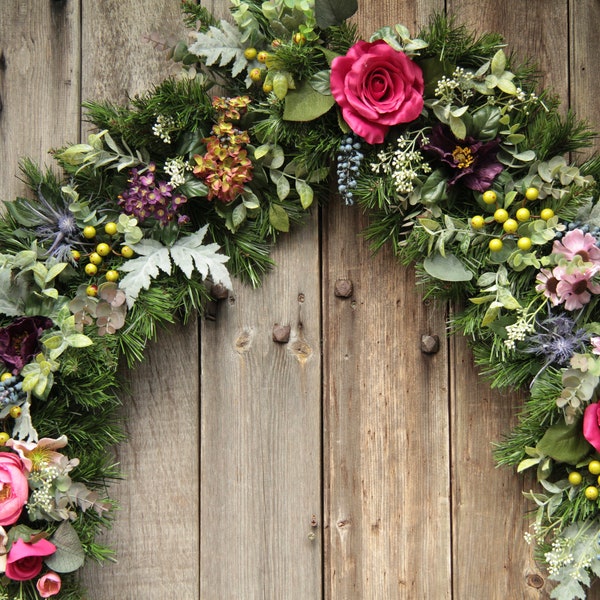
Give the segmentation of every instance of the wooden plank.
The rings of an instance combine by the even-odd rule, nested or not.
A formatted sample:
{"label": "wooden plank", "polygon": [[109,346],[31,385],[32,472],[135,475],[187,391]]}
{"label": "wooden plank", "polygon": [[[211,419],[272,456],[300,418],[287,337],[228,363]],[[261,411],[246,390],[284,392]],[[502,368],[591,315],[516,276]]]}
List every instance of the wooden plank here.
{"label": "wooden plank", "polygon": [[18,163],[21,157],[28,156],[35,161],[49,166],[53,162],[47,155],[49,149],[77,139],[79,127],[79,56],[80,50],[78,30],[79,20],[79,3],[49,2],[42,0],[12,0],[3,4],[0,13],[0,148],[2,159],[0,163],[0,178],[2,185],[0,200],[10,200],[26,191],[24,185],[16,178],[19,174]]}
{"label": "wooden plank", "polygon": [[[112,493],[122,504],[112,532],[106,537],[118,553],[118,565],[111,567],[88,569],[84,579],[90,590],[90,599],[154,597],[168,599],[198,597],[198,579],[199,514],[198,507],[198,396],[199,392],[197,327],[193,320],[187,327],[174,327],[160,334],[160,342],[150,346],[143,363],[133,371],[124,374],[130,385],[130,393],[125,399],[123,414],[127,421],[128,442],[117,449],[116,453],[126,477],[125,481],[112,487]],[[82,97],[88,99],[106,99],[121,103],[130,95],[142,92],[168,75],[170,68],[163,56],[146,38],[153,34],[170,42],[183,33],[178,0],[109,0],[101,2],[84,2],[82,12]]]}
{"label": "wooden plank", "polygon": [[[415,288],[414,270],[402,268],[387,249],[373,257],[365,240],[357,236],[367,223],[359,207],[345,207],[334,196],[324,212],[323,239],[324,383],[325,512],[326,516],[325,599],[336,600],[367,598],[375,600],[429,598],[442,599],[451,597],[448,397],[444,310],[425,304]],[[365,37],[381,26],[405,22],[414,32],[434,8],[443,8],[440,2],[365,2],[359,7],[358,24]],[[421,335],[439,335],[443,346],[437,355],[425,355],[420,352]],[[333,295],[337,279],[352,280],[353,296],[344,300]]]}
{"label": "wooden plank", "polygon": [[[513,426],[522,400],[515,394],[491,391],[486,382],[479,379],[465,340],[456,337],[451,345],[452,401],[451,424],[452,434],[453,580],[454,598],[497,598],[499,589],[503,598],[543,598],[547,596],[548,585],[544,583],[545,574],[537,568],[523,537],[529,523],[526,513],[532,506],[522,498],[522,491],[527,484],[510,469],[494,470],[491,442],[498,440]],[[498,31],[506,37],[509,51],[514,51],[522,58],[529,56],[536,58],[548,84],[566,101],[567,97],[567,25],[566,2],[546,2],[542,0],[504,2],[451,0],[448,4],[449,11],[459,16],[460,21],[479,31]]]}
{"label": "wooden plank", "polygon": [[[262,288],[254,290],[237,283],[233,295],[220,305],[216,322],[203,322],[202,333],[201,489],[201,600],[318,599],[321,593],[321,539],[318,527],[311,524],[314,514],[317,524],[321,524],[320,353],[319,261],[317,220],[313,218],[305,227],[282,240],[275,253],[276,269],[266,277]],[[289,343],[273,342],[272,333],[275,324],[292,327]]]}

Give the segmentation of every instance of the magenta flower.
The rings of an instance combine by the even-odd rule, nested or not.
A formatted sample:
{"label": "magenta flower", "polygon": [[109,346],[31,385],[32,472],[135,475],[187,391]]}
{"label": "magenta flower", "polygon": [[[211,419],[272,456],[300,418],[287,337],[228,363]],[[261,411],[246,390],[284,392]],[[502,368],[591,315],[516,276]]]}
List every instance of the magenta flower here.
{"label": "magenta flower", "polygon": [[562,269],[557,267],[552,271],[542,268],[536,277],[536,281],[539,282],[535,289],[549,299],[552,305],[555,306],[559,305],[561,301],[557,293],[557,287],[560,280]]}
{"label": "magenta flower", "polygon": [[48,598],[58,594],[61,588],[61,579],[59,575],[51,571],[40,577],[36,583],[36,589],[42,598]]}
{"label": "magenta flower", "polygon": [[36,316],[37,317],[22,317],[17,319],[6,327],[0,329],[0,359],[13,374],[18,374],[21,370],[37,353],[39,349],[39,339],[44,331],[52,326],[52,321],[48,318]]}
{"label": "magenta flower", "polygon": [[596,450],[600,452],[600,411],[599,413],[600,404],[594,403],[587,406],[584,412],[583,423],[583,434],[585,438]]}
{"label": "magenta flower", "polygon": [[575,271],[571,273],[564,272],[561,277],[556,289],[557,293],[564,305],[565,309],[570,311],[580,309],[591,300],[591,293],[596,294],[600,293],[600,285],[591,281],[597,272],[596,268],[583,271]]}
{"label": "magenta flower", "polygon": [[448,180],[448,185],[452,186],[458,183],[474,191],[483,192],[489,189],[495,177],[503,170],[503,166],[496,158],[499,147],[498,139],[487,142],[478,141],[471,137],[460,140],[455,137],[449,127],[439,124],[433,127],[428,143],[423,145],[421,150],[436,154],[440,161],[450,170],[451,176]]}
{"label": "magenta flower", "polygon": [[44,538],[32,543],[25,542],[22,538],[18,538],[13,543],[7,557],[6,576],[10,579],[17,581],[24,581],[35,578],[41,572],[44,558],[53,554],[56,552],[56,546]]}
{"label": "magenta flower", "polygon": [[596,245],[596,238],[589,233],[585,233],[579,229],[574,229],[566,233],[567,234],[560,241],[556,240],[553,245],[552,253],[563,255],[566,259],[571,260],[576,256],[580,256],[584,262],[593,262],[600,265],[600,249]]}

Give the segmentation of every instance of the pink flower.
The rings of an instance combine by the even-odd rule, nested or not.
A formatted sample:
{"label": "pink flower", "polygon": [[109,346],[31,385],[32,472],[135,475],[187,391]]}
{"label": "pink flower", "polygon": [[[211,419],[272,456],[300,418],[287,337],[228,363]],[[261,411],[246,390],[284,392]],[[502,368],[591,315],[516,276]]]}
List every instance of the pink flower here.
{"label": "pink flower", "polygon": [[594,403],[587,406],[584,412],[583,423],[583,434],[585,438],[596,450],[600,452],[600,403]]}
{"label": "pink flower", "polygon": [[19,455],[27,472],[35,471],[47,466],[60,463],[63,455],[54,450],[67,446],[67,437],[63,435],[56,439],[48,438],[41,438],[37,443],[27,442],[11,439],[7,442],[7,446],[12,447]]}
{"label": "pink flower", "polygon": [[28,543],[19,537],[12,545],[8,554],[5,574],[10,579],[18,581],[23,581],[31,579],[37,576],[41,571],[44,558],[53,554],[56,550],[55,545],[45,539],[41,539],[34,543]]}
{"label": "pink flower", "polygon": [[564,303],[565,309],[571,311],[581,308],[591,300],[591,293],[597,294],[600,293],[600,285],[594,283],[590,280],[597,274],[597,269],[587,269],[584,271],[575,271],[572,273],[564,273],[556,288],[557,294]]}
{"label": "pink flower", "polygon": [[553,306],[557,306],[561,301],[557,294],[557,288],[562,272],[560,268],[556,268],[552,271],[545,269],[541,269],[537,275],[535,280],[539,282],[535,289],[548,298]]}
{"label": "pink flower", "polygon": [[592,353],[598,355],[600,355],[600,337],[592,337],[590,338],[590,342],[592,345]]}
{"label": "pink flower", "polygon": [[61,579],[59,575],[53,572],[49,572],[40,577],[36,584],[36,587],[39,593],[42,598],[48,598],[57,594],[61,588]]}
{"label": "pink flower", "polygon": [[11,525],[17,521],[28,498],[29,489],[27,479],[24,473],[23,464],[17,455],[5,452],[0,452],[0,526]]}
{"label": "pink flower", "polygon": [[584,262],[596,262],[600,265],[600,249],[596,245],[596,238],[588,233],[584,233],[579,229],[575,229],[568,232],[560,241],[556,240],[553,245],[553,254],[561,254],[570,261],[576,256],[580,256]]}
{"label": "pink flower", "polygon": [[351,48],[345,56],[336,57],[332,62],[330,83],[333,96],[340,107],[345,121],[352,130],[371,144],[382,143],[391,126],[415,120],[420,114],[423,107],[424,82],[421,69],[403,53],[395,50],[383,40],[378,40],[372,43],[360,41]]}

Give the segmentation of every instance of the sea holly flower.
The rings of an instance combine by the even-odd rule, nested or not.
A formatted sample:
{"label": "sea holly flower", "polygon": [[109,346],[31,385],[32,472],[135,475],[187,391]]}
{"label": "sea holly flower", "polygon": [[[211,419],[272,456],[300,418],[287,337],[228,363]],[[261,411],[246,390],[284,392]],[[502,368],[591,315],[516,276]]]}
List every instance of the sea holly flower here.
{"label": "sea holly flower", "polygon": [[451,174],[447,184],[451,186],[459,184],[478,192],[483,192],[490,188],[495,177],[505,168],[496,158],[499,148],[499,140],[493,140],[486,142],[478,141],[471,137],[460,140],[455,137],[449,127],[437,123],[432,129],[428,143],[422,145],[421,150],[435,154]]}
{"label": "sea holly flower", "polygon": [[568,260],[573,260],[577,255],[585,262],[591,262],[600,265],[600,249],[596,245],[597,239],[592,235],[577,228],[567,232],[561,240],[556,240],[553,245],[552,253],[561,255]]}
{"label": "sea holly flower", "polygon": [[9,325],[0,329],[0,359],[13,374],[17,374],[22,370],[25,365],[29,363],[39,350],[39,341],[41,336],[44,331],[52,326],[52,320],[48,318],[36,316],[37,317],[22,317],[18,318]]}
{"label": "sea holly flower", "polygon": [[419,66],[404,53],[396,50],[383,40],[372,42],[360,41],[350,48],[346,55],[337,57],[332,61],[330,81],[332,94],[340,108],[344,119],[353,132],[365,139],[370,144],[378,144],[383,142],[391,126],[412,122],[418,118],[422,111],[424,86],[423,74]]}

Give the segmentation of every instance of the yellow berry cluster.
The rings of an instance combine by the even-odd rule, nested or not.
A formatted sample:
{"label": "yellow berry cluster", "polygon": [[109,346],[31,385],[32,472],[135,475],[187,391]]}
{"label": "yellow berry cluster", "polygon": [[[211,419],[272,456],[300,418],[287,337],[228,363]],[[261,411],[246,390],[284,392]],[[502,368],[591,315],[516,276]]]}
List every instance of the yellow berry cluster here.
{"label": "yellow berry cluster", "polygon": [[[98,242],[93,251],[86,256],[88,262],[84,265],[84,271],[88,276],[93,277],[102,272],[106,281],[111,282],[116,282],[119,278],[119,272],[115,269],[102,270],[106,257],[112,254],[126,258],[130,258],[134,255],[134,251],[128,246],[123,244],[117,252],[111,239],[118,233],[117,223],[109,222],[104,225],[104,233],[109,236],[109,243],[105,242]],[[82,230],[83,237],[89,240],[94,240],[97,236],[98,232],[94,226],[88,225]],[[86,289],[87,296],[96,296],[98,292],[98,287],[96,283],[90,283]],[[78,262],[82,259],[81,253],[74,249],[72,252],[73,259]]]}
{"label": "yellow berry cluster", "polygon": [[[529,221],[532,217],[530,210],[524,206],[525,201],[533,201],[537,199],[539,195],[539,190],[534,187],[529,187],[525,192],[522,206],[516,210],[513,218],[506,209],[497,205],[497,194],[492,190],[488,190],[482,194],[482,199],[485,204],[490,205],[496,204],[496,209],[493,214],[493,222],[501,224],[505,235],[512,235],[516,234],[520,224]],[[475,230],[482,230],[490,220],[486,221],[483,215],[476,215],[471,218],[470,225]],[[495,236],[489,242],[488,247],[491,252],[498,252],[502,250],[503,246],[502,236]],[[526,236],[519,236],[517,242],[517,247],[521,250],[526,251],[530,249],[532,245],[532,240]],[[554,216],[554,211],[549,208],[544,208],[539,215],[541,219],[547,221]]]}
{"label": "yellow berry cluster", "polygon": [[[600,491],[598,486],[600,486],[600,461],[596,460],[592,460],[588,465],[588,470],[590,474],[597,477],[596,481],[597,485],[587,485],[584,490],[584,494],[587,499],[591,501],[597,500],[600,495]],[[569,473],[568,478],[569,483],[574,487],[581,485],[583,481],[583,475],[578,471],[573,471]]]}

